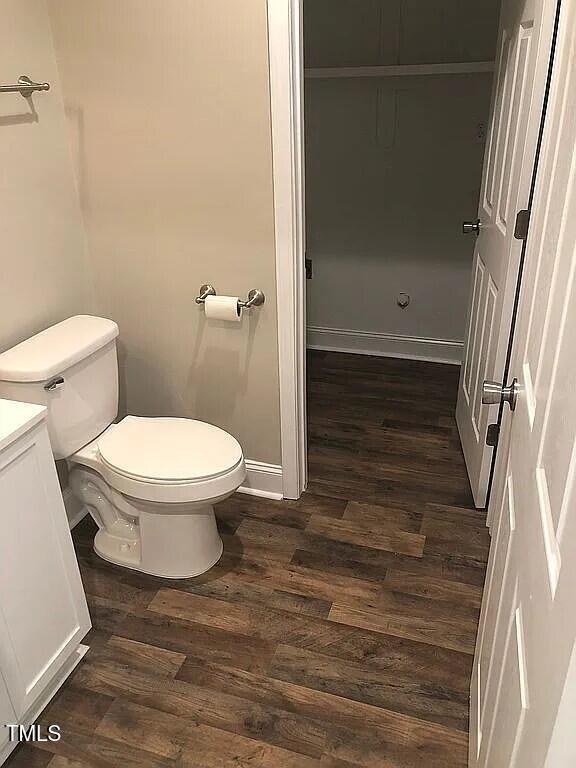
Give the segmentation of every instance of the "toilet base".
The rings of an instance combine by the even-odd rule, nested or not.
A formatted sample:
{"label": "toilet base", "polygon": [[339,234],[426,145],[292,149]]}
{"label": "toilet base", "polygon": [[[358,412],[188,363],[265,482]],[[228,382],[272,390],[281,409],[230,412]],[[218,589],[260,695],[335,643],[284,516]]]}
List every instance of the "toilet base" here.
{"label": "toilet base", "polygon": [[216,520],[211,506],[201,512],[197,512],[192,515],[173,515],[141,513],[136,529],[140,535],[135,538],[116,536],[101,528],[94,538],[94,552],[104,560],[133,570],[168,579],[188,579],[206,572],[220,560],[224,547],[216,526]]}
{"label": "toilet base", "polygon": [[211,561],[205,561],[200,568],[197,563],[189,565],[187,570],[175,574],[174,569],[164,568],[160,570],[154,570],[142,563],[140,551],[140,542],[125,542],[107,534],[105,530],[98,530],[94,540],[94,552],[101,558],[113,564],[142,572],[153,576],[171,579],[184,579],[199,576],[213,567],[220,559],[223,553],[223,545],[222,540]]}
{"label": "toilet base", "polygon": [[110,487],[94,470],[74,466],[69,477],[70,484],[75,495],[88,509],[99,528],[94,541],[94,550],[98,556],[111,563],[156,576],[171,579],[191,578],[203,574],[217,563],[223,553],[223,544],[218,532],[213,505],[205,500],[181,504],[164,504],[144,501],[127,497]]}
{"label": "toilet base", "polygon": [[213,507],[208,507],[191,515],[175,515],[140,513],[136,530],[139,535],[134,538],[117,536],[102,528],[97,533],[94,540],[94,550],[97,555],[108,562],[159,577],[174,579],[191,578],[205,573],[219,561],[223,552],[223,544],[217,530]]}
{"label": "toilet base", "polygon": [[111,563],[136,570],[140,570],[141,555],[139,539],[133,540],[124,539],[111,535],[102,528],[96,534],[93,545],[94,551],[99,557]]}

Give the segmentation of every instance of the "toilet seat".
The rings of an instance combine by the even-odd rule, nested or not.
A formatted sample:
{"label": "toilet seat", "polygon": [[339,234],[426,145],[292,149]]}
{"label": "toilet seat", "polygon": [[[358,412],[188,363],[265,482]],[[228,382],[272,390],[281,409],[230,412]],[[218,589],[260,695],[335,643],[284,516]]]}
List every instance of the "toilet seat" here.
{"label": "toilet seat", "polygon": [[232,492],[243,482],[246,472],[241,446],[231,435],[217,427],[197,420],[178,418],[152,418],[128,416],[117,424],[113,424],[91,444],[72,457],[72,461],[97,469],[111,486],[122,493],[144,501],[167,503],[186,503],[220,498]]}
{"label": "toilet seat", "polygon": [[152,418],[128,416],[111,428],[98,440],[98,449],[103,462],[112,470],[127,477],[148,482],[190,483],[207,480],[226,473],[235,468],[242,460],[242,450],[235,438],[216,426],[200,421],[182,418]]}

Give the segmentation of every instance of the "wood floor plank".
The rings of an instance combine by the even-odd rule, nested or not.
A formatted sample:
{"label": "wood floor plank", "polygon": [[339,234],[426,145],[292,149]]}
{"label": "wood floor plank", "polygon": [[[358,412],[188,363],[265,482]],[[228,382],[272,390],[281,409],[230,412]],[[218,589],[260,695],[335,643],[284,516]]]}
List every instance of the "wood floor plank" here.
{"label": "wood floor plank", "polygon": [[[161,679],[152,674],[144,674],[133,669],[127,669],[112,662],[85,664],[77,677],[76,684],[91,692],[103,693],[116,699],[120,697],[126,702],[175,716],[183,722],[201,723],[230,733],[234,733],[303,754],[318,757],[322,752],[325,739],[325,730],[313,720],[299,715],[232,694],[207,689],[181,679],[175,680],[167,678]],[[102,733],[106,723],[105,717],[97,730]]]}
{"label": "wood floor plank", "polygon": [[383,582],[389,570],[421,577],[424,584],[429,577],[433,582],[436,578],[476,587],[482,587],[485,575],[485,564],[456,555],[425,554],[422,558],[413,558],[357,546],[333,542],[323,547],[309,538],[303,545],[305,550],[296,549],[290,564],[297,565],[331,574],[351,577],[369,581]]}
{"label": "wood floor plank", "polygon": [[310,651],[287,646],[279,645],[269,669],[269,675],[279,679],[386,709],[394,708],[394,710],[420,719],[445,725],[456,730],[466,731],[468,726],[468,692],[455,690],[425,682],[418,682],[407,672],[403,676],[396,672],[387,674],[383,670],[371,668],[368,664],[340,660]]}
{"label": "wood floor plank", "polygon": [[461,524],[455,523],[454,512],[444,520],[438,513],[427,511],[423,516],[421,531],[426,538],[426,552],[432,553],[447,554],[457,551],[460,556],[468,559],[468,561],[484,564],[487,562],[490,543],[490,537],[487,529],[482,520],[475,525],[471,524],[469,519]]}
{"label": "wood floor plank", "polygon": [[316,759],[239,735],[230,733],[130,702],[118,698],[98,730],[106,737],[130,746],[146,746],[150,752],[178,760],[178,767],[190,766],[206,768],[229,765],[256,766],[263,768],[276,768],[298,766],[316,768]]}
{"label": "wood floor plank", "polygon": [[117,698],[98,728],[98,735],[120,743],[125,747],[141,749],[159,757],[173,759],[180,757],[183,747],[186,742],[186,732],[191,726],[186,722],[177,717],[163,713],[155,709],[135,704],[121,698]]}
{"label": "wood floor plank", "polygon": [[236,536],[241,543],[242,553],[246,556],[266,560],[275,560],[281,562],[289,562],[298,544],[301,540],[301,531],[278,526],[247,518],[237,527]]}
{"label": "wood floor plank", "polygon": [[327,617],[331,606],[331,601],[324,598],[318,593],[304,594],[292,591],[288,579],[275,578],[275,574],[279,572],[274,564],[267,561],[262,562],[250,560],[244,556],[240,558],[236,556],[224,559],[218,564],[209,578],[201,577],[186,584],[185,591],[202,596],[246,605],[251,604],[299,613],[312,616]]}
{"label": "wood floor plank", "polygon": [[84,589],[88,595],[101,598],[122,606],[146,605],[153,595],[154,589],[139,589],[126,584],[122,579],[123,575],[110,570],[105,571],[100,567],[95,569],[92,565],[84,564],[81,572]]}
{"label": "wood floor plank", "polygon": [[486,511],[462,507],[438,504],[431,502],[427,502],[422,511],[430,521],[449,523],[458,529],[462,526],[470,525],[473,527],[482,527],[486,528]]}
{"label": "wood floor plank", "polygon": [[331,601],[327,599],[299,594],[282,590],[274,590],[271,595],[268,605],[273,608],[287,611],[297,613],[301,615],[319,618],[327,618],[331,607]]}
{"label": "wood floor plank", "polygon": [[327,754],[324,754],[320,761],[320,768],[358,768],[359,763],[353,763],[349,761],[337,758]]}
{"label": "wood floor plank", "polygon": [[489,547],[482,544],[478,544],[472,541],[467,543],[450,541],[444,538],[439,538],[431,536],[426,536],[424,552],[427,554],[438,555],[445,555],[450,556],[453,551],[457,548],[460,562],[468,567],[485,568],[487,563],[489,552]]}
{"label": "wood floor plank", "polygon": [[[243,587],[247,592],[249,588],[255,582],[293,594],[329,602],[344,595],[351,601],[373,602],[378,600],[383,590],[378,584],[352,576],[329,575],[318,570],[291,563],[281,564],[273,562],[257,562],[244,558],[236,564],[235,570],[227,573],[226,580],[237,588]],[[167,590],[160,590],[150,604],[150,608],[155,610],[159,603],[161,595],[168,598]],[[175,601],[186,602],[177,594],[171,595]],[[188,610],[184,618],[192,618]],[[265,607],[273,608],[272,601]],[[228,599],[225,594],[217,597]],[[178,589],[173,591],[182,594]],[[255,603],[254,610],[259,607]],[[220,606],[216,606],[217,613]],[[190,601],[191,607],[194,601]],[[243,605],[239,605],[240,611]]]}
{"label": "wood floor plank", "polygon": [[[254,636],[248,636],[244,633],[235,633],[195,621],[179,621],[173,616],[169,617],[156,611],[143,610],[129,614],[117,632],[120,636],[141,642],[160,645],[165,648],[179,653],[199,655],[204,659],[251,670],[266,670],[275,649],[276,642]],[[222,602],[227,611],[230,604]]]}
{"label": "wood floor plank", "polygon": [[400,568],[404,571],[421,575],[431,575],[441,577],[443,573],[443,561],[442,556],[412,557],[390,552],[309,535],[294,554],[290,564],[297,564],[329,574],[339,574],[353,578],[381,581],[389,568]]}
{"label": "wood floor plank", "polygon": [[55,755],[51,760],[49,764],[49,768],[92,768],[95,763],[90,763],[84,760],[74,759],[69,758],[58,755]]}
{"label": "wood floor plank", "polygon": [[425,748],[415,749],[392,740],[389,733],[344,730],[328,739],[325,754],[330,757],[367,768],[377,766],[384,768],[420,768],[424,765],[428,768],[460,768],[466,765],[467,755],[467,739],[465,734],[457,731],[451,731],[438,736],[427,735]]}
{"label": "wood floor plank", "polygon": [[125,603],[120,603],[107,598],[91,595],[89,601],[90,612],[93,628],[99,632],[114,634],[122,623],[130,611],[130,607]]}
{"label": "wood floor plank", "polygon": [[[391,675],[468,693],[472,661],[468,654],[423,643],[404,638],[356,628],[344,625],[324,622],[320,625],[313,626],[307,634],[302,626],[299,631],[286,633],[285,643],[299,649],[308,649],[336,659],[361,664],[368,667],[384,677]],[[187,679],[187,672],[193,668],[198,675],[198,668],[218,670],[225,670],[224,677],[226,681],[235,680],[234,684],[241,688],[249,681],[253,681],[259,692],[266,688],[269,663],[265,673],[205,661],[200,653],[189,656],[178,674],[178,678]]]}
{"label": "wood floor plank", "polygon": [[309,355],[309,490],[297,501],[276,501],[238,494],[215,506],[225,550],[219,564],[198,578],[168,581],[107,563],[93,552],[95,525],[88,517],[75,528],[73,536],[94,626],[88,636],[89,653],[38,720],[44,724],[56,719],[62,727],[62,741],[18,747],[5,768],[368,768],[466,768],[468,699],[476,630],[489,545],[484,513],[474,509],[454,416],[459,371],[453,366],[315,351]]}
{"label": "wood floor plank", "polygon": [[156,676],[175,677],[186,659],[185,654],[157,646],[132,640],[113,634],[106,644],[96,649],[91,648],[88,657],[91,662],[99,662],[112,661],[116,664],[122,665],[145,673],[152,670]]}
{"label": "wood floor plank", "polygon": [[421,533],[428,537],[466,545],[470,544],[485,548],[489,548],[490,540],[489,533],[483,518],[475,520],[471,514],[455,513],[456,508],[443,505],[440,512],[431,510],[428,504],[422,518]]}
{"label": "wood floor plank", "polygon": [[312,513],[333,518],[341,518],[346,507],[346,502],[342,500],[328,497],[321,497],[308,493],[297,501],[285,500],[279,501],[256,497],[248,497],[238,493],[216,507],[217,520],[237,520],[241,523],[246,517],[265,520],[266,522],[291,528],[304,528],[309,518]]}
{"label": "wood floor plank", "polygon": [[92,736],[115,699],[103,693],[97,693],[87,697],[84,692],[76,686],[73,676],[69,684],[65,687],[56,698],[51,701],[38,719],[38,721],[42,726],[47,727],[52,724],[57,724],[66,729],[70,729],[75,732]]}
{"label": "wood floor plank", "polygon": [[[409,627],[435,628],[439,632],[443,627],[447,631],[461,621],[463,628],[476,628],[477,610],[471,607],[452,603],[448,608],[431,599],[381,589],[378,584],[346,577],[320,578],[317,573],[295,566],[288,566],[284,569],[286,585],[299,592],[315,594],[334,600],[329,615],[331,619],[336,600],[341,599],[340,607],[359,607],[369,612],[380,611],[384,620],[405,624]],[[273,642],[281,641],[285,634],[292,628],[296,629],[305,623],[305,618],[283,611],[259,606],[227,603],[224,611],[223,601],[170,589],[160,589],[149,605],[149,610],[171,617],[195,622],[236,634],[253,636]],[[307,626],[314,626],[309,618]]]}
{"label": "wood floor plank", "polygon": [[[404,663],[409,667],[417,666],[417,658],[429,656],[421,646],[403,645],[404,653],[411,652],[411,658],[398,653],[401,646],[390,638],[379,638],[379,632],[385,633],[384,622],[389,622],[391,630],[388,634],[408,640],[412,639],[451,650],[470,652],[470,634],[475,631],[475,623],[471,618],[466,625],[468,631],[465,635],[459,620],[445,618],[441,608],[434,613],[429,601],[392,595],[389,613],[369,625],[371,613],[357,611],[359,617],[347,622],[340,616],[346,610],[354,615],[354,608],[331,607],[330,618],[334,621],[324,621],[278,611],[228,604],[225,608],[221,602],[171,590],[161,590],[149,608],[174,618],[204,623],[213,628],[277,644],[282,643],[303,648],[313,648],[330,655],[356,659],[369,658],[383,668],[386,662]],[[410,604],[421,603],[419,614],[428,609],[428,617],[415,616]],[[435,674],[432,668],[426,672],[432,679]]]}
{"label": "wood floor plank", "polygon": [[[74,768],[79,765],[83,768],[139,768],[175,768],[175,764],[173,759],[156,755],[132,744],[128,749],[126,744],[97,734],[89,735],[83,733],[75,732],[72,727],[66,725],[62,732],[62,739],[58,742],[47,742],[40,745],[42,750],[53,760],[56,756],[67,761]],[[12,767],[9,759],[5,766]],[[64,766],[68,767],[65,761]]]}
{"label": "wood floor plank", "polygon": [[323,759],[322,765],[336,761],[335,755],[345,753],[350,763],[352,756],[361,761],[353,764],[369,765],[361,760],[362,744],[372,760],[376,752],[379,758],[371,765],[387,765],[392,755],[401,754],[405,762],[397,765],[417,766],[422,754],[442,750],[445,766],[458,766],[466,744],[465,734],[443,726],[346,698],[267,677],[261,677],[248,673],[198,664],[189,659],[179,674],[211,688],[236,690],[241,689],[244,695],[271,702],[281,703],[285,709],[292,709],[321,721],[326,727],[328,752]]}
{"label": "wood floor plank", "polygon": [[352,521],[357,520],[362,523],[372,525],[377,532],[384,533],[396,532],[400,531],[405,532],[420,533],[422,521],[422,512],[414,505],[409,503],[402,505],[398,503],[394,505],[383,506],[364,504],[354,501],[349,501],[345,508],[343,519]]}
{"label": "wood floor plank", "polygon": [[408,573],[400,569],[388,569],[385,578],[385,584],[393,590],[408,594],[476,607],[480,608],[482,596],[482,591],[481,587],[443,578]]}
{"label": "wood floor plank", "polygon": [[10,768],[46,768],[52,759],[51,753],[39,749],[29,744],[24,744],[17,747],[9,759]]}
{"label": "wood floor plank", "polygon": [[236,735],[223,734],[200,725],[190,737],[192,743],[182,754],[177,768],[222,768],[226,766],[241,768],[317,768],[318,763],[316,759]]}
{"label": "wood floor plank", "polygon": [[477,622],[472,619],[465,620],[457,617],[450,617],[447,610],[445,616],[436,617],[423,615],[420,611],[412,612],[393,606],[387,611],[376,611],[363,608],[354,608],[344,604],[333,603],[329,616],[330,620],[361,628],[374,630],[431,644],[473,655],[477,628]]}
{"label": "wood floor plank", "polygon": [[388,532],[390,533],[380,532],[371,521],[350,520],[329,520],[323,517],[312,515],[306,530],[319,534],[327,538],[351,544],[403,554],[414,557],[422,556],[424,548],[425,536],[421,534],[402,531]]}

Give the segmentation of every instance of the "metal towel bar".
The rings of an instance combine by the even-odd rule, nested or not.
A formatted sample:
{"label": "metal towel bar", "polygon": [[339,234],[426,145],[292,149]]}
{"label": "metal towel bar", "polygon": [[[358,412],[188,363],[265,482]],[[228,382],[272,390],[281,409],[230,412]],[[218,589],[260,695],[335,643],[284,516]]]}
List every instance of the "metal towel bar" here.
{"label": "metal towel bar", "polygon": [[23,97],[27,98],[31,96],[34,91],[47,91],[51,88],[49,83],[37,83],[31,80],[28,76],[23,75],[19,77],[17,84],[9,85],[0,85],[0,93],[10,93],[19,92]]}

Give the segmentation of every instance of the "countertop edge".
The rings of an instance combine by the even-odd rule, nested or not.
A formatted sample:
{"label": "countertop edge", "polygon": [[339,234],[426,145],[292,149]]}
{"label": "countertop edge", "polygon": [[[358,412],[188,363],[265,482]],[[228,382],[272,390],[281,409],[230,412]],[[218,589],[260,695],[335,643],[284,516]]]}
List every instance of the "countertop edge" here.
{"label": "countertop edge", "polygon": [[22,436],[38,424],[45,420],[47,411],[46,407],[42,405],[21,402],[4,399],[0,399],[0,451],[4,450],[10,446]]}

